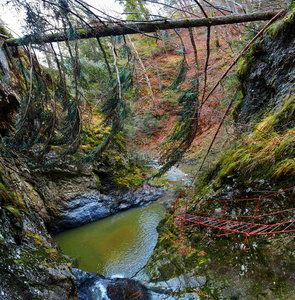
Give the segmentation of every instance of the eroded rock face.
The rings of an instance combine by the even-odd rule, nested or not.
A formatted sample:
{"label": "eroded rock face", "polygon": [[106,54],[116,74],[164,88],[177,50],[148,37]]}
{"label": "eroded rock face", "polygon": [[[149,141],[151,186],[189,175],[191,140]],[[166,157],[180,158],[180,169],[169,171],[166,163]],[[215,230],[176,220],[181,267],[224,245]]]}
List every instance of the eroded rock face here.
{"label": "eroded rock face", "polygon": [[12,120],[14,116],[17,111],[19,104],[19,102],[15,93],[10,87],[10,82],[11,80],[10,73],[6,57],[1,47],[0,48],[0,139],[8,133],[9,127],[13,124]]}
{"label": "eroded rock face", "polygon": [[[75,278],[70,268],[71,262],[69,258],[58,252],[58,247],[47,232],[44,222],[51,220],[43,199],[38,191],[33,179],[21,159],[9,160],[4,161],[0,154],[0,274],[0,300],[49,299],[74,299],[78,293],[75,284]],[[0,46],[0,140],[9,133],[18,109],[19,101],[11,86],[10,70],[3,50]],[[3,178],[9,178],[8,182]],[[8,187],[14,187],[7,191]]]}
{"label": "eroded rock face", "polygon": [[19,203],[12,204],[5,208],[7,204],[1,202],[0,220],[0,299],[70,299],[76,296],[77,290],[74,276],[71,270],[71,260],[60,252],[58,247],[46,230],[56,231],[81,225],[132,207],[146,204],[156,200],[164,193],[161,189],[153,188],[139,189],[135,191],[121,191],[107,188],[103,189],[105,195],[98,190],[99,182],[90,165],[76,166],[69,165],[67,168],[52,170],[45,173],[38,172],[34,173],[28,170],[25,163],[20,160],[13,160],[5,162],[12,167],[6,171],[19,194]]}
{"label": "eroded rock face", "polygon": [[53,232],[57,232],[69,228],[77,227],[90,222],[98,220],[127,209],[144,205],[155,201],[163,195],[163,190],[156,188],[150,187],[146,189],[139,189],[135,191],[130,191],[124,192],[118,191],[113,191],[108,195],[101,194],[98,190],[93,190],[83,194],[67,200],[63,202],[63,206],[59,212],[55,217],[55,222],[49,225],[50,230]]}
{"label": "eroded rock face", "polygon": [[61,211],[57,217],[58,220],[50,226],[51,230],[55,231],[59,231],[63,229],[77,227],[90,222],[95,221],[108,216],[111,214],[111,202],[109,198],[103,196],[97,191],[92,191],[94,192],[79,196],[64,203],[64,207]]}

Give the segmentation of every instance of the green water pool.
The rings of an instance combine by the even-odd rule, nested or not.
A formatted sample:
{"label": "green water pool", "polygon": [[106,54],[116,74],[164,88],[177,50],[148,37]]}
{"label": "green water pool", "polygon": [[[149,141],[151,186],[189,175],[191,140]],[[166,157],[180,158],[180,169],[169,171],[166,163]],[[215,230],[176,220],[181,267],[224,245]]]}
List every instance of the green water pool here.
{"label": "green water pool", "polygon": [[161,201],[157,202],[147,206],[129,210],[83,226],[65,231],[54,236],[54,238],[58,243],[64,253],[78,260],[79,268],[85,271],[94,272],[106,276],[119,276],[130,277],[136,274],[147,262],[152,253],[157,242],[158,234],[156,228],[159,222],[163,217],[165,212],[165,208]]}

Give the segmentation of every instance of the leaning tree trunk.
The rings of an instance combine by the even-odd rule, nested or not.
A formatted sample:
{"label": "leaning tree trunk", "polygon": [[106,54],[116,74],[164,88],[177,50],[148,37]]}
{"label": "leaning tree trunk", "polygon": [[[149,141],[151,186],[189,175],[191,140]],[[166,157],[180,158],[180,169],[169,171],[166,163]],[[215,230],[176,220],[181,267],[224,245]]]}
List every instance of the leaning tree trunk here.
{"label": "leaning tree trunk", "polygon": [[9,46],[13,46],[29,44],[41,44],[68,40],[83,39],[131,34],[155,32],[158,30],[164,30],[180,28],[186,28],[222,25],[248,22],[255,21],[269,20],[277,14],[277,12],[270,11],[272,12],[267,12],[239,15],[233,15],[209,18],[190,18],[174,20],[170,20],[166,19],[155,21],[132,22],[108,23],[103,25],[99,24],[90,28],[84,29],[77,29],[75,34],[67,35],[64,33],[53,33],[42,36],[26,36],[22,38],[14,39],[7,39],[5,43]]}

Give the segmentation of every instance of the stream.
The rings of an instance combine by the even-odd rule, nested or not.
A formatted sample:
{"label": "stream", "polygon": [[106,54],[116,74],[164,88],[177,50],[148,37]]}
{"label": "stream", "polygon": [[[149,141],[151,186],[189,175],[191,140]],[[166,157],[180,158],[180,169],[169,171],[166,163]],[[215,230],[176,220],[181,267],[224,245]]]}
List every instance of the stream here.
{"label": "stream", "polygon": [[[148,283],[149,276],[144,268],[153,252],[158,240],[157,226],[164,217],[167,206],[174,200],[175,194],[167,194],[151,204],[129,209],[90,223],[61,232],[53,236],[55,240],[60,246],[63,252],[78,261],[78,269],[72,268],[76,281],[79,299],[83,300],[94,299],[106,300],[113,299],[133,299],[134,295],[138,295],[138,300],[153,299],[176,299],[171,295],[172,291],[179,288],[179,279],[172,279],[171,288],[164,282],[158,284]],[[95,194],[90,196],[72,201],[75,205],[70,205],[70,211],[65,214],[71,222],[74,217],[84,220],[84,216],[93,211],[92,206],[79,205],[86,202],[95,203]],[[152,190],[148,190],[144,193],[128,194],[126,199],[121,200],[126,207],[139,203],[150,203],[159,192]],[[186,173],[174,167],[165,174],[165,179],[172,188],[179,180],[184,184],[189,184],[189,179]],[[100,207],[105,208],[102,204],[100,196]],[[72,206],[74,210],[72,214]],[[99,210],[95,213],[99,214]]]}
{"label": "stream", "polygon": [[78,260],[79,268],[85,271],[92,272],[108,277],[122,277],[129,278],[135,275],[138,271],[144,267],[152,253],[157,242],[158,234],[156,228],[159,222],[163,218],[165,211],[165,207],[163,203],[164,198],[152,204],[145,206],[128,210],[97,221],[76,228],[70,229],[55,235],[54,238],[61,248],[64,253]]}

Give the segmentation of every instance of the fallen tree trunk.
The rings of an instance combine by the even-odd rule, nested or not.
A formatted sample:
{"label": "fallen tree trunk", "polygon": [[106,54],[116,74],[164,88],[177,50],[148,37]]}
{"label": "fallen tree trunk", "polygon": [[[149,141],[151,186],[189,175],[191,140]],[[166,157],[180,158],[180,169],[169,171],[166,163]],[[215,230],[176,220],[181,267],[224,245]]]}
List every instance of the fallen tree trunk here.
{"label": "fallen tree trunk", "polygon": [[103,25],[99,24],[99,25],[84,29],[77,29],[74,33],[70,34],[60,33],[61,32],[49,34],[42,36],[24,36],[23,38],[13,39],[8,39],[5,41],[8,46],[26,45],[30,43],[35,44],[39,44],[56,42],[68,40],[85,39],[101,37],[122,35],[155,32],[159,30],[164,30],[181,28],[204,27],[247,22],[268,20],[275,16],[278,13],[270,11],[266,12],[241,15],[232,15],[209,18],[190,18],[174,20],[163,19],[163,20],[144,22],[131,22],[109,23]]}

